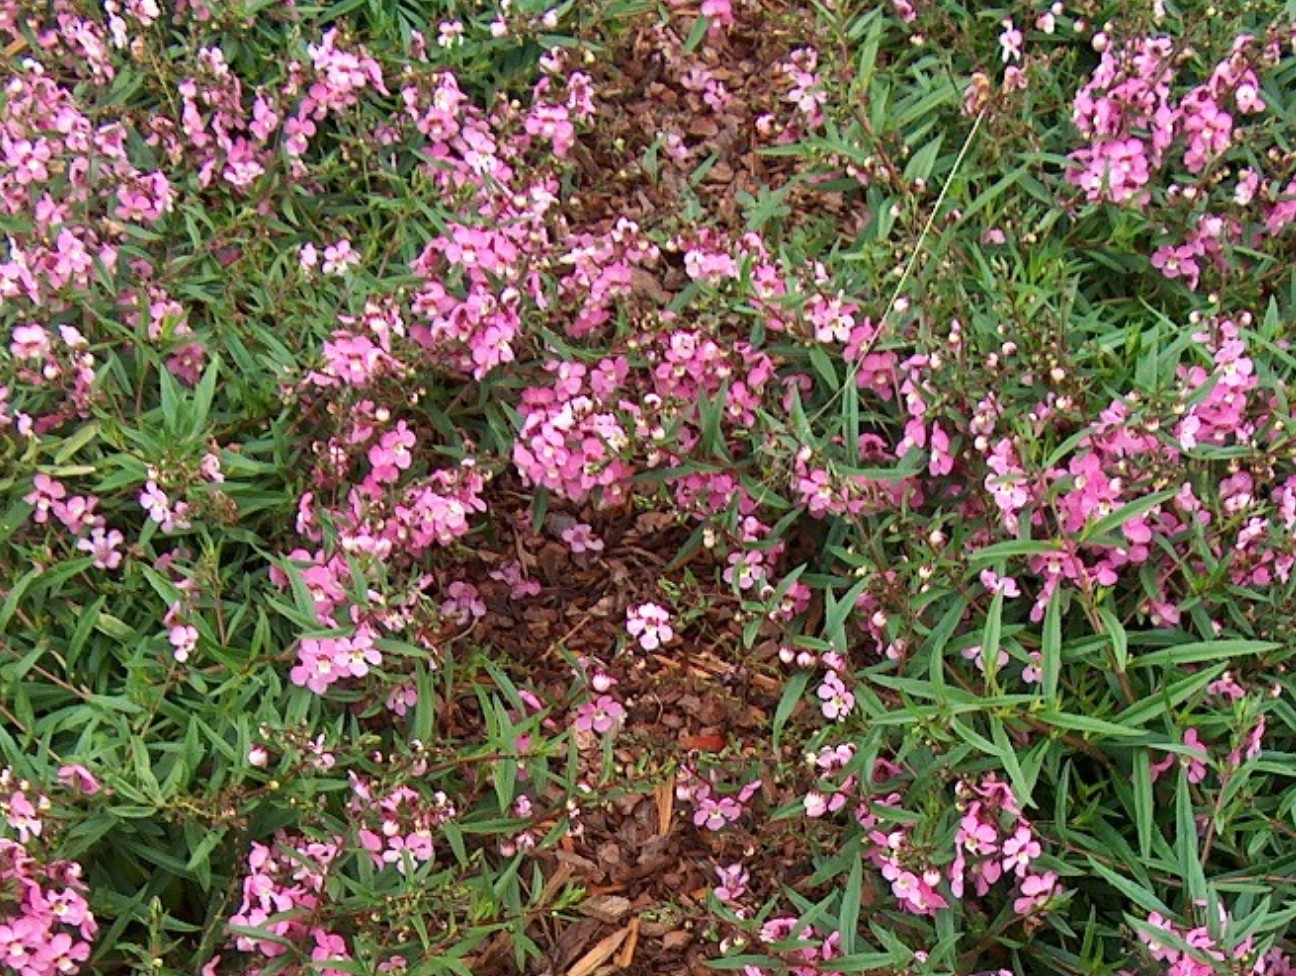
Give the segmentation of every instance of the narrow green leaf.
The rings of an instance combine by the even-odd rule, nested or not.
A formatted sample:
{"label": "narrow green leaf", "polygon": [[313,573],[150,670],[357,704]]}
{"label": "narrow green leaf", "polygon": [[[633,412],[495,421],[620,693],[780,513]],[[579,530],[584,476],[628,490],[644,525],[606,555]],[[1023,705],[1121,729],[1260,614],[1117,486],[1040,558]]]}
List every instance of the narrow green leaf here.
{"label": "narrow green leaf", "polygon": [[1151,853],[1154,825],[1154,806],[1153,787],[1150,768],[1150,757],[1146,748],[1137,748],[1133,754],[1133,794],[1135,811],[1135,824],[1138,837],[1140,857],[1145,861],[1149,859]]}
{"label": "narrow green leaf", "polygon": [[1238,657],[1261,654],[1280,649],[1283,645],[1270,641],[1236,639],[1232,640],[1195,642],[1138,655],[1132,664],[1136,668],[1164,665],[1178,666],[1213,661],[1229,661]]}
{"label": "narrow green leaf", "polygon": [[852,954],[855,950],[859,918],[862,902],[863,870],[863,858],[857,853],[852,857],[850,873],[843,894],[838,929],[841,939],[841,951],[845,954]]}
{"label": "narrow green leaf", "polygon": [[1050,703],[1056,703],[1060,678],[1062,657],[1061,626],[1061,608],[1062,590],[1057,588],[1051,595],[1044,617],[1041,644],[1041,663],[1044,699]]}
{"label": "narrow green leaf", "polygon": [[1078,536],[1079,542],[1086,542],[1120,529],[1127,521],[1136,518],[1175,496],[1177,492],[1173,489],[1165,489],[1129,503],[1082,529]]}
{"label": "narrow green leaf", "polygon": [[809,681],[811,674],[807,671],[801,671],[792,676],[785,686],[773,719],[773,745],[776,750],[779,748],[783,731],[786,724],[800,700]]}
{"label": "narrow green leaf", "polygon": [[1127,670],[1129,659],[1127,634],[1122,624],[1108,607],[1099,607],[1097,613],[1103,625],[1104,634],[1108,639],[1112,648],[1116,669],[1119,673],[1123,673]]}

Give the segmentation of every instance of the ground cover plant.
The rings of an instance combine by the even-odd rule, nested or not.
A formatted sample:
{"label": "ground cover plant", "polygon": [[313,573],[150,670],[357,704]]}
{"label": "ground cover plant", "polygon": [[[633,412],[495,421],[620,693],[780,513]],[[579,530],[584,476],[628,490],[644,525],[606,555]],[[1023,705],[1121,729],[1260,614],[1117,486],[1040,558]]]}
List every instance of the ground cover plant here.
{"label": "ground cover plant", "polygon": [[1296,446],[1291,396],[1296,278],[1296,12],[1290,3],[707,0],[540,3],[3,0],[0,35],[0,973],[309,974],[879,973],[884,974],[1288,974],[1296,972],[1296,682]]}

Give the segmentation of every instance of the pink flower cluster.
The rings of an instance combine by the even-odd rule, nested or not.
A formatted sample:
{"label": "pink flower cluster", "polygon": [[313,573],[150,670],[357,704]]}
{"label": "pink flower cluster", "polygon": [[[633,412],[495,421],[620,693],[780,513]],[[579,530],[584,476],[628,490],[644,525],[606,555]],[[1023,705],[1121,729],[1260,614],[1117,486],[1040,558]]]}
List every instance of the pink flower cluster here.
{"label": "pink flower cluster", "polygon": [[1042,910],[1060,892],[1056,871],[1037,871],[1033,863],[1042,855],[1042,848],[1029,821],[1024,817],[1009,786],[990,776],[978,783],[959,782],[955,789],[962,816],[955,840],[956,850],[954,862],[948,868],[951,895],[961,899],[969,879],[978,896],[984,897],[1001,877],[1014,878],[1019,893],[1012,906],[1019,916]]}
{"label": "pink flower cluster", "polygon": [[99,928],[85,901],[86,885],[82,879],[80,866],[70,860],[44,864],[28,853],[22,843],[0,837],[0,888],[14,895],[0,904],[0,967],[19,976],[68,976],[79,971],[90,955],[91,941]]}
{"label": "pink flower cluster", "polygon": [[[28,850],[28,844],[44,833],[43,815],[50,809],[51,801],[6,767],[0,770],[0,817],[6,826],[17,833],[17,841],[0,835],[0,891],[6,895],[0,902],[0,969],[22,976],[64,976],[78,972],[90,954],[90,943],[99,928],[85,898],[86,890],[80,865],[66,860],[47,862]],[[59,774],[83,792],[93,793],[99,785],[83,766],[71,765],[63,767]]]}
{"label": "pink flower cluster", "polygon": [[[547,488],[572,501],[581,502],[596,492],[602,504],[611,504],[625,497],[634,468],[620,459],[631,443],[631,436],[616,413],[609,409],[605,397],[613,397],[628,369],[624,360],[604,359],[591,370],[578,363],[551,362],[546,366],[555,379],[552,386],[527,388],[522,395],[522,427],[513,448],[513,461],[526,482]],[[628,400],[613,402],[633,416],[639,408]]]}
{"label": "pink flower cluster", "polygon": [[[366,574],[380,564],[405,571],[433,545],[447,546],[469,531],[468,516],[486,509],[481,496],[486,482],[469,458],[453,469],[440,469],[421,477],[411,477],[419,439],[403,419],[392,424],[390,413],[365,400],[350,414],[351,430],[330,443],[324,455],[335,472],[348,470],[362,456],[369,470],[349,489],[345,506],[322,511],[317,508],[313,491],[301,496],[297,530],[313,542],[323,539],[320,519],[326,515],[336,532],[340,551],[298,549],[289,554],[312,601],[320,626],[352,633],[302,639],[298,647],[298,662],[289,675],[294,682],[320,694],[340,679],[363,677],[383,662],[375,643],[385,633],[401,632],[411,625],[413,612],[430,580],[416,574],[405,589],[387,594],[381,599],[365,578],[366,606],[352,605],[349,596],[353,567]],[[474,587],[459,580],[449,584],[441,610],[447,619],[480,617],[486,610]],[[285,590],[290,584],[288,574],[277,566],[271,570],[272,581]],[[347,555],[364,558],[348,563]]]}
{"label": "pink flower cluster", "polygon": [[[820,519],[832,515],[866,515],[892,510],[903,503],[916,504],[921,498],[921,483],[917,477],[895,478],[879,477],[827,467],[816,466],[815,450],[807,445],[802,447],[794,456],[793,487],[798,501],[812,518]],[[866,433],[860,435],[857,444],[857,457],[861,465],[878,468],[895,464],[897,458],[879,435]]]}
{"label": "pink flower cluster", "polygon": [[[797,943],[800,947],[788,949],[780,954],[789,962],[787,968],[777,969],[778,973],[788,973],[792,976],[842,976],[841,972],[833,968],[831,961],[842,955],[840,933],[835,931],[824,933],[813,926],[799,926],[797,917],[781,916],[770,919],[762,925],[759,934],[760,942],[770,947],[786,943]],[[744,965],[743,976],[770,976],[771,971],[752,965]]]}
{"label": "pink flower cluster", "polygon": [[849,674],[846,660],[836,652],[828,652],[823,655],[822,662],[826,667],[826,672],[816,692],[823,716],[829,721],[842,722],[849,716],[855,705],[855,696],[848,686]]}
{"label": "pink flower cluster", "polygon": [[[328,962],[345,962],[351,959],[344,940],[311,916],[327,902],[326,885],[332,865],[342,851],[341,838],[325,841],[315,841],[281,831],[270,845],[253,842],[247,862],[248,873],[243,880],[243,898],[238,910],[230,917],[230,925],[236,927],[234,945],[239,951],[257,955],[270,962],[290,952],[293,947],[313,964],[308,971],[333,976],[343,976],[343,971],[327,966]],[[282,971],[303,972],[307,970],[293,967]],[[216,960],[212,960],[211,971],[215,971]]]}
{"label": "pink flower cluster", "polygon": [[[1140,926],[1137,936],[1154,960],[1165,964],[1164,976],[1211,976],[1227,965],[1230,971],[1255,976],[1296,976],[1296,961],[1275,946],[1262,954],[1255,947],[1255,937],[1249,934],[1239,942],[1224,944],[1217,935],[1211,935],[1211,926],[1199,925],[1190,929],[1181,928],[1159,912],[1153,911],[1147,915],[1147,928],[1167,933],[1186,946],[1186,950],[1163,942],[1155,935]],[[1227,911],[1220,905],[1220,928],[1226,932],[1230,920]]]}
{"label": "pink flower cluster", "polygon": [[[1117,203],[1147,203],[1154,179],[1171,160],[1171,149],[1182,147],[1181,166],[1198,181],[1183,187],[1174,182],[1167,189],[1167,201],[1195,206],[1210,195],[1215,182],[1209,178],[1230,149],[1242,142],[1241,119],[1262,113],[1267,109],[1257,69],[1278,59],[1274,44],[1257,45],[1252,35],[1237,36],[1229,55],[1214,66],[1207,80],[1175,98],[1172,90],[1180,62],[1169,37],[1140,37],[1105,47],[1100,64],[1073,103],[1075,125],[1090,142],[1071,155],[1076,166],[1065,178],[1084,191],[1089,201],[1107,200]],[[1152,255],[1152,264],[1169,278],[1180,279],[1194,291],[1207,264],[1224,273],[1231,264],[1224,247],[1244,241],[1242,223],[1217,211],[1196,215],[1195,224],[1181,241],[1161,244]],[[1249,167],[1239,170],[1231,203],[1242,208],[1268,203],[1256,217],[1263,227],[1255,237],[1278,235],[1296,216],[1291,183],[1285,188]]]}
{"label": "pink flower cluster", "polygon": [[[866,858],[877,868],[903,909],[917,915],[933,915],[953,900],[964,900],[969,888],[979,897],[986,897],[994,885],[1006,876],[1016,885],[1015,911],[1021,916],[1043,909],[1059,891],[1056,872],[1036,870],[1035,863],[1044,851],[1029,821],[1023,816],[1011,788],[991,775],[978,782],[959,781],[955,790],[960,819],[951,858],[942,856],[917,839],[912,824],[904,823],[884,829],[871,805],[902,806],[905,795],[896,789],[875,796],[864,790],[857,774],[840,775],[855,756],[855,746],[847,743],[825,748],[807,757],[821,778],[820,784],[805,796],[803,804],[807,817],[819,818],[854,805],[853,817],[867,832]],[[884,758],[875,760],[872,784],[879,785],[898,776],[902,769]]]}
{"label": "pink flower cluster", "polygon": [[122,533],[116,529],[109,528],[105,518],[96,512],[99,500],[95,495],[69,495],[63,484],[47,474],[38,473],[34,476],[32,490],[24,496],[24,501],[33,506],[32,519],[37,525],[47,523],[51,514],[76,539],[75,549],[92,557],[94,567],[112,571],[120,566],[124,556],[120,549],[125,540]]}
{"label": "pink flower cluster", "polygon": [[739,819],[745,811],[747,805],[762,785],[761,779],[754,779],[744,784],[735,794],[720,794],[714,791],[715,775],[704,778],[690,766],[681,766],[677,779],[675,792],[677,800],[693,804],[693,825],[713,831],[718,831]]}
{"label": "pink flower cluster", "polygon": [[298,662],[289,673],[293,684],[306,687],[317,694],[322,694],[335,682],[348,677],[364,677],[371,669],[382,664],[382,655],[374,645],[372,632],[366,627],[361,627],[354,635],[303,639],[298,649]]}
{"label": "pink flower cluster", "polygon": [[791,87],[784,98],[795,106],[809,128],[816,128],[823,124],[823,107],[827,100],[827,93],[818,74],[818,53],[813,47],[796,49],[781,69]]}
{"label": "pink flower cluster", "polygon": [[409,786],[401,786],[375,797],[372,784],[351,773],[352,798],[351,811],[357,822],[365,824],[357,830],[361,846],[369,852],[376,867],[394,866],[403,875],[432,860],[435,852],[433,842],[436,830],[443,824],[457,815],[454,805],[443,792],[437,791],[430,798]]}

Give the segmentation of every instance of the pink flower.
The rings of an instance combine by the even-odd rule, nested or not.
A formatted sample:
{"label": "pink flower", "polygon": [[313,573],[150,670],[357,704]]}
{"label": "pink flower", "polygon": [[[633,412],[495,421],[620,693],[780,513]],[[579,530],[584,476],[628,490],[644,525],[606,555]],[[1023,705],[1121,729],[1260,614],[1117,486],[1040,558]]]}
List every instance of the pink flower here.
{"label": "pink flower", "polygon": [[1019,915],[1025,915],[1044,906],[1055,893],[1057,878],[1056,872],[1049,871],[1041,875],[1027,875],[1021,882],[1021,896],[1014,901],[1014,911]]}
{"label": "pink flower", "polygon": [[700,7],[699,12],[717,24],[724,26],[731,26],[735,21],[731,0],[703,0]]}
{"label": "pink flower", "polygon": [[1011,20],[1004,20],[1003,25],[1004,29],[999,36],[999,42],[1001,49],[1001,58],[1004,63],[1012,61],[1021,61],[1022,55],[1023,33],[1016,28]]}
{"label": "pink flower", "polygon": [[386,701],[387,708],[402,717],[413,707],[417,704],[418,698],[417,691],[413,684],[403,683],[392,690]]}
{"label": "pink flower", "polygon": [[368,452],[368,458],[372,466],[371,478],[380,483],[389,483],[398,480],[401,471],[407,470],[411,466],[413,458],[411,450],[416,444],[417,437],[404,420],[399,420],[395,429],[383,434],[378,444],[371,447]]}
{"label": "pink flower", "polygon": [[50,352],[51,344],[49,333],[43,326],[32,323],[14,328],[10,348],[11,354],[17,359],[42,359]]}
{"label": "pink flower", "polygon": [[1190,728],[1184,732],[1183,744],[1193,751],[1190,756],[1184,757],[1188,771],[1188,781],[1193,784],[1201,783],[1206,777],[1208,770],[1206,759],[1208,755],[1195,728]]}
{"label": "pink flower", "polygon": [[745,893],[747,884],[749,880],[749,874],[743,865],[737,863],[723,867],[717,866],[715,870],[720,882],[713,891],[719,900],[728,902],[737,901]]}
{"label": "pink flower", "polygon": [[930,441],[930,453],[929,472],[933,477],[937,477],[950,474],[954,466],[954,458],[950,453],[950,441],[948,436],[938,423],[933,423]]}
{"label": "pink flower", "polygon": [[91,772],[85,766],[78,764],[69,764],[60,767],[57,772],[59,779],[67,785],[74,788],[87,795],[92,795],[100,791],[101,785]]}
{"label": "pink flower", "polygon": [[672,639],[675,633],[670,625],[670,615],[665,609],[653,603],[646,603],[627,610],[627,631],[632,637],[636,637],[641,647],[647,651],[655,650]]}
{"label": "pink flower", "polygon": [[36,807],[24,792],[18,791],[10,795],[3,806],[7,806],[7,823],[17,831],[20,844],[27,844],[32,837],[42,835],[43,825]]}
{"label": "pink flower", "polygon": [[47,521],[50,510],[62,500],[67,494],[66,488],[60,483],[44,473],[37,473],[33,479],[33,490],[24,496],[24,501],[35,506],[35,510],[32,515],[33,520],[39,524]]}
{"label": "pink flower", "polygon": [[37,950],[35,962],[39,965],[33,970],[37,973],[51,973],[71,974],[79,971],[79,964],[88,958],[90,949],[86,942],[76,941],[67,933],[59,932]]}
{"label": "pink flower", "polygon": [[592,527],[585,523],[578,523],[563,530],[561,536],[575,555],[587,552],[601,552],[604,548],[604,541],[593,533]]}
{"label": "pink flower", "polygon": [[186,662],[197,645],[199,634],[195,627],[188,625],[176,625],[171,628],[168,634],[168,639],[172,646],[176,660],[182,663]]}
{"label": "pink flower", "polygon": [[855,701],[853,694],[848,690],[836,671],[830,670],[817,690],[817,695],[821,700],[822,714],[831,721],[843,721],[853,708]]}
{"label": "pink flower", "polygon": [[360,261],[360,257],[352,248],[351,242],[347,239],[343,239],[334,244],[327,246],[324,251],[324,258],[321,269],[325,275],[340,276],[345,274]]}
{"label": "pink flower", "polygon": [[462,581],[453,581],[447,588],[448,599],[441,604],[441,613],[448,618],[458,620],[463,625],[485,616],[487,608],[475,585]]}
{"label": "pink flower", "polygon": [[122,562],[123,554],[117,550],[124,542],[124,535],[116,529],[106,531],[103,527],[92,528],[90,537],[78,540],[77,549],[93,556],[95,568],[109,570],[116,569]]}
{"label": "pink flower", "polygon": [[1002,593],[1006,599],[1020,596],[1021,592],[1016,580],[1010,576],[1001,577],[991,569],[987,568],[980,572],[980,580],[990,593]]}
{"label": "pink flower", "polygon": [[704,826],[713,831],[718,831],[741,816],[742,808],[738,801],[731,797],[716,798],[707,796],[698,801],[693,818],[694,824],[699,827]]}
{"label": "pink flower", "polygon": [[813,818],[817,818],[821,817],[827,813],[829,809],[829,801],[822,793],[811,791],[804,796],[803,805],[806,816]]}
{"label": "pink flower", "polygon": [[1004,869],[1014,871],[1019,877],[1025,874],[1031,862],[1040,856],[1042,849],[1038,841],[1034,839],[1030,827],[1019,824],[1013,836],[1004,841],[1002,847]]}
{"label": "pink flower", "polygon": [[593,702],[584,704],[579,710],[573,726],[579,731],[606,733],[619,726],[626,715],[624,707],[615,699],[608,695],[602,695]]}

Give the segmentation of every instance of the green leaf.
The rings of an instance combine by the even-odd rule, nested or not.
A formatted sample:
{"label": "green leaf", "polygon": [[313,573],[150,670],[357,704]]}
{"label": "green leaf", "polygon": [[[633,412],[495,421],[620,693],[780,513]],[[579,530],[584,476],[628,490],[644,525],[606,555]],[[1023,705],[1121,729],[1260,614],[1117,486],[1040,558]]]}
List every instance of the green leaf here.
{"label": "green leaf", "polygon": [[1043,696],[1047,702],[1054,704],[1057,700],[1062,660],[1061,621],[1061,608],[1062,592],[1060,588],[1052,593],[1045,613],[1041,643],[1041,663],[1043,690]]}
{"label": "green leaf", "polygon": [[1001,720],[993,715],[990,719],[990,727],[993,740],[999,751],[1003,764],[1020,804],[1024,807],[1031,807],[1035,805],[1032,798],[1034,783],[1033,777],[1028,779],[1019,761],[1015,747],[1009,739],[1007,732]]}
{"label": "green leaf", "polygon": [[1176,820],[1176,852],[1180,876],[1186,883],[1186,895],[1195,903],[1204,903],[1207,896],[1207,889],[1198,846],[1198,831],[1185,767],[1180,765],[1175,806]]}
{"label": "green leaf", "polygon": [[196,389],[190,424],[189,435],[194,436],[200,435],[207,420],[216,390],[216,385],[221,363],[220,356],[213,356]]}
{"label": "green leaf", "polygon": [[710,18],[698,15],[695,20],[683,46],[684,54],[691,54],[698,46],[706,35],[710,25]]}
{"label": "green leaf", "polygon": [[1135,825],[1138,836],[1140,857],[1145,861],[1150,858],[1154,829],[1154,802],[1149,753],[1146,748],[1134,749],[1132,764],[1133,768],[1133,789]]}
{"label": "green leaf", "polygon": [[1202,671],[1188,676],[1130,706],[1116,717],[1119,724],[1132,729],[1142,725],[1154,718],[1159,717],[1200,691],[1217,678],[1227,667],[1223,664],[1219,664]]}
{"label": "green leaf", "polygon": [[1270,641],[1234,639],[1230,640],[1193,642],[1138,655],[1132,664],[1136,669],[1159,665],[1179,666],[1214,661],[1230,661],[1238,657],[1261,654],[1280,649],[1283,645]]}
{"label": "green leaf", "polygon": [[841,387],[841,380],[831,359],[820,345],[816,343],[809,346],[808,353],[811,364],[819,375],[835,394]]}
{"label": "green leaf", "polygon": [[1129,661],[1128,638],[1124,627],[1111,610],[1106,607],[1098,607],[1097,614],[1103,625],[1104,636],[1108,638],[1112,648],[1116,670],[1123,674],[1127,669]]}
{"label": "green leaf", "polygon": [[922,649],[922,657],[929,661],[928,676],[934,689],[939,692],[945,689],[944,660],[944,650],[954,632],[959,626],[967,607],[967,598],[958,595],[925,640]]}
{"label": "green leaf", "polygon": [[1087,859],[1092,869],[1128,899],[1146,912],[1158,912],[1165,916],[1173,917],[1174,913],[1150,891],[1123,877],[1092,856],[1088,856]]}
{"label": "green leaf", "polygon": [[1167,489],[1147,496],[1129,503],[1093,523],[1086,525],[1079,534],[1078,542],[1089,542],[1121,528],[1125,523],[1147,512],[1177,495],[1176,489]]}
{"label": "green leaf", "polygon": [[982,655],[981,659],[984,663],[987,683],[994,687],[998,666],[998,656],[1001,644],[1003,607],[1005,598],[1001,591],[995,591],[982,631],[981,641]]}
{"label": "green leaf", "polygon": [[1147,734],[1144,730],[1132,727],[1132,723],[1122,723],[1112,722],[1085,715],[1070,714],[1055,710],[1045,710],[1037,713],[1037,718],[1042,722],[1055,728],[1104,737],[1125,738],[1142,738]]}
{"label": "green leaf", "polygon": [[807,671],[799,671],[788,680],[785,686],[774,715],[772,729],[773,746],[775,750],[779,748],[784,727],[800,701],[810,679],[811,674]]}
{"label": "green leaf", "polygon": [[1055,542],[1046,542],[1030,540],[1013,540],[988,546],[969,554],[969,568],[979,570],[999,560],[1015,556],[1047,555],[1060,552],[1060,546]]}
{"label": "green leaf", "polygon": [[848,955],[854,953],[862,900],[863,874],[863,859],[859,852],[854,852],[851,861],[851,868],[845,889],[843,890],[841,910],[838,922],[838,929],[841,939],[841,952]]}

